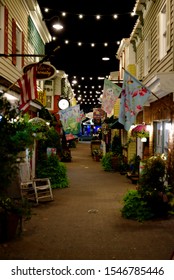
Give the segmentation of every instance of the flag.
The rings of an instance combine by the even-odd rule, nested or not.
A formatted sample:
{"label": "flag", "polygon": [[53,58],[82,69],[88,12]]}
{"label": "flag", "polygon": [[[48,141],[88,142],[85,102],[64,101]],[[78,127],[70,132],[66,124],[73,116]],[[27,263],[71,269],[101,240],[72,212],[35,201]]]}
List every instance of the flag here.
{"label": "flag", "polygon": [[73,106],[66,108],[68,109],[61,110],[57,113],[59,114],[62,125],[65,132],[65,134],[71,134],[69,133],[75,134],[79,134],[80,132],[80,121],[81,123],[80,114],[80,105],[75,105],[77,106]]}
{"label": "flag", "polygon": [[37,90],[36,77],[37,66],[35,65],[25,73],[24,73],[22,77],[17,80],[18,84],[19,85],[21,89],[20,104],[20,109],[22,109],[29,100],[33,100],[38,98]]}
{"label": "flag", "polygon": [[93,119],[94,125],[101,125],[101,121],[106,117],[106,115],[105,111],[101,108],[93,108]]}
{"label": "flag", "polygon": [[143,108],[143,106],[147,100],[150,94],[150,90],[148,89],[139,81],[128,72],[124,69],[124,77],[121,95],[120,109],[119,116],[119,122],[124,125],[125,130],[129,130],[132,124],[134,124],[136,120],[136,116]]}
{"label": "flag", "polygon": [[115,103],[119,96],[121,92],[122,88],[118,86],[109,80],[107,79],[105,79],[104,82],[103,94],[102,101],[102,107],[101,107],[107,114],[111,114],[112,110],[114,107]]}

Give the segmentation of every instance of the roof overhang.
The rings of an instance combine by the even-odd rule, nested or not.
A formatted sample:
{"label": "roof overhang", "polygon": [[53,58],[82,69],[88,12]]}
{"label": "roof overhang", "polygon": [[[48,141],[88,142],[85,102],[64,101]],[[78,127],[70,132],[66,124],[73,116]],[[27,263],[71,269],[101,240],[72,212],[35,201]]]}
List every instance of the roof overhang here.
{"label": "roof overhang", "polygon": [[159,98],[161,98],[167,95],[172,92],[174,92],[174,72],[167,72],[163,73],[158,73],[149,80],[145,85],[148,89],[149,88],[152,93],[149,98],[148,101],[150,103],[156,101],[157,99],[153,94],[153,93]]}
{"label": "roof overhang", "polygon": [[23,111],[28,110],[32,110],[30,111],[36,112],[40,110],[41,110],[41,109],[43,106],[39,104],[34,101],[31,100],[25,104],[22,108],[21,110]]}
{"label": "roof overhang", "polygon": [[119,122],[117,118],[113,123],[109,124],[109,127],[112,129],[123,129],[124,127],[124,125],[120,123]]}
{"label": "roof overhang", "polygon": [[147,0],[137,0],[135,5],[134,10],[135,12],[140,11],[142,11],[144,7],[145,8],[146,8],[146,4]]}

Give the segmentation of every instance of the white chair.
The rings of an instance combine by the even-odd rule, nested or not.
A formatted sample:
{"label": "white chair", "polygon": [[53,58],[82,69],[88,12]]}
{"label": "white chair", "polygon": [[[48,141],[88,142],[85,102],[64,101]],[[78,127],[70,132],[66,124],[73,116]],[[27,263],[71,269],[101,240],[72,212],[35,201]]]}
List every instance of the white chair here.
{"label": "white chair", "polygon": [[21,193],[22,197],[25,197],[30,200],[35,200],[38,205],[39,201],[40,200],[44,200],[50,198],[48,199],[53,200],[53,195],[51,186],[49,178],[32,178],[31,173],[30,166],[28,162],[23,162],[19,164],[19,170],[21,181],[20,185]]}
{"label": "white chair", "polygon": [[33,180],[32,181],[29,165],[27,162],[23,162],[19,164],[19,168],[20,180],[21,180],[20,185],[21,195],[23,199],[24,197],[30,200],[36,200],[35,195]]}
{"label": "white chair", "polygon": [[39,200],[44,200],[50,198],[52,200],[53,200],[52,187],[51,189],[50,179],[48,178],[41,178],[37,179],[33,179],[33,184],[35,192],[36,199],[37,205],[39,202]]}

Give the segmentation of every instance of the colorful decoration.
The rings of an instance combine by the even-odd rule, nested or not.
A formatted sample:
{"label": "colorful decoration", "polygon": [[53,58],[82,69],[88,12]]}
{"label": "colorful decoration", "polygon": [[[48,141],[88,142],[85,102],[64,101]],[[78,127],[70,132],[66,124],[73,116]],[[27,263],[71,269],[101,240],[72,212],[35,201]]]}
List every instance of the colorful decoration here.
{"label": "colorful decoration", "polygon": [[78,105],[74,106],[72,106],[64,110],[61,110],[59,111],[60,119],[62,123],[63,128],[65,132],[65,134],[71,134],[71,133],[76,135],[80,133],[80,124],[81,120],[80,113],[80,106]]}
{"label": "colorful decoration", "polygon": [[150,94],[150,91],[146,88],[134,77],[128,72],[124,69],[124,78],[121,96],[120,111],[119,118],[119,122],[124,125],[125,130],[129,130],[132,124],[134,124],[136,120],[136,116],[143,108],[143,106],[147,100]]}
{"label": "colorful decoration", "polygon": [[132,129],[131,134],[131,136],[141,138],[148,138],[149,136],[149,132],[146,127],[146,125],[142,124],[143,125],[138,125]]}
{"label": "colorful decoration", "polygon": [[110,115],[111,114],[114,107],[115,103],[117,100],[122,90],[122,88],[121,88],[112,82],[112,81],[105,79],[104,82],[103,94],[102,101],[102,108],[106,113]]}

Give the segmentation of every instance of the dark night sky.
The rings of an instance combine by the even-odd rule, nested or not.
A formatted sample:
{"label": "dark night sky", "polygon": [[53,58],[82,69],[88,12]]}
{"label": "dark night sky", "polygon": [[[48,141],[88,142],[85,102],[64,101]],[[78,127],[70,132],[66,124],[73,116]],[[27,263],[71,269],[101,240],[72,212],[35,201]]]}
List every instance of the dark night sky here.
{"label": "dark night sky", "polygon": [[[52,36],[56,36],[57,40],[51,43],[46,46],[46,52],[48,53],[59,45],[60,49],[56,52],[56,56],[51,59],[51,63],[58,69],[63,70],[69,75],[69,79],[73,76],[80,76],[91,77],[106,76],[113,71],[118,71],[118,61],[115,56],[118,48],[117,41],[121,41],[121,39],[129,37],[136,21],[137,17],[131,17],[130,13],[132,12],[135,5],[136,0],[109,0],[105,1],[77,0],[71,1],[61,0],[57,1],[53,0],[39,0],[38,2],[42,11],[44,18],[50,19],[55,16],[58,16],[64,26],[64,30],[56,32],[51,28],[52,21],[46,21],[47,25]],[[107,56],[111,59],[107,62],[102,62],[102,56]],[[96,20],[94,16],[99,14],[103,17],[99,20]],[[112,17],[113,14],[118,14],[118,19],[114,20]],[[82,13],[84,17],[81,21],[77,16]],[[83,44],[80,48],[76,45],[80,40]],[[50,9],[49,13],[45,13],[44,10],[46,7]],[[61,12],[65,12],[67,13],[66,17],[62,17]],[[92,48],[89,43],[95,43],[96,46]],[[67,46],[64,42],[66,39],[70,41]],[[108,42],[108,47],[103,46],[104,42]]]}

